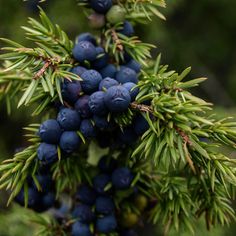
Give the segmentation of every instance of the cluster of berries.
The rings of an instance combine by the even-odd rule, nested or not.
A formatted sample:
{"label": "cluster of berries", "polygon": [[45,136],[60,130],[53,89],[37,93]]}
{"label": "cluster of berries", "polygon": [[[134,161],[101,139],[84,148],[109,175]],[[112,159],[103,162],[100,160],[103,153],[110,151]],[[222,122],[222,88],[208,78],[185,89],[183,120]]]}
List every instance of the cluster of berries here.
{"label": "cluster of berries", "polygon": [[138,74],[140,71],[140,64],[130,58],[124,65],[116,66],[113,64],[109,63],[109,56],[102,47],[97,46],[95,38],[90,33],[84,33],[78,36],[76,45],[73,50],[74,57],[80,65],[71,69],[71,72],[79,76],[83,81],[70,81],[65,78],[62,87],[62,95],[67,107],[61,106],[56,120],[51,119],[46,121],[40,126],[39,135],[42,141],[38,149],[38,159],[44,164],[50,164],[57,160],[58,146],[66,154],[70,154],[76,151],[79,147],[82,141],[81,136],[88,140],[95,139],[101,147],[121,147],[125,145],[129,145],[136,141],[149,127],[145,118],[141,115],[135,116],[131,125],[122,129],[115,123],[116,116],[128,110],[130,103],[134,101],[139,91],[136,86],[138,81]]}
{"label": "cluster of berries", "polygon": [[[65,207],[58,209],[64,214],[57,214],[61,218],[66,215],[73,219],[71,229],[71,236],[81,236],[106,235],[112,233],[117,233],[122,236],[135,236],[137,235],[133,228],[136,226],[140,218],[137,214],[129,212],[124,212],[120,207],[121,201],[127,200],[131,194],[132,201],[134,201],[140,210],[140,203],[142,206],[142,210],[147,207],[147,198],[142,195],[141,204],[140,201],[140,195],[137,194],[137,190],[135,186],[133,188],[132,183],[134,180],[134,175],[130,169],[126,167],[120,167],[115,159],[109,157],[109,156],[105,156],[100,159],[98,166],[99,168],[99,172],[93,179],[93,185],[91,188],[89,185],[85,184],[80,185],[76,194],[75,195],[75,206],[71,209],[67,207],[67,212],[65,212]],[[116,196],[122,193],[125,197],[116,202]],[[145,202],[143,206],[143,198]],[[133,197],[134,194],[137,197]]]}
{"label": "cluster of berries", "polygon": [[[131,57],[128,53],[124,52],[124,59],[120,65],[115,64],[112,58],[102,47],[98,45],[95,37],[89,33],[83,33],[77,37],[76,42],[72,52],[75,62],[74,66],[70,71],[78,76],[81,80],[71,81],[65,78],[61,84],[61,88],[64,105],[58,107],[57,118],[47,120],[41,124],[38,132],[41,142],[37,151],[37,156],[42,168],[47,168],[58,159],[59,148],[65,156],[77,152],[84,138],[86,141],[95,140],[101,148],[119,149],[131,145],[149,129],[149,124],[141,114],[134,113],[131,124],[121,128],[117,123],[116,117],[128,111],[130,104],[134,102],[139,92],[137,85],[138,81],[138,76],[141,70],[141,65]],[[135,178],[134,174],[128,167],[121,167],[117,160],[105,155],[98,163],[99,173],[93,179],[93,187],[86,184],[80,186],[74,200],[72,209],[62,206],[60,210],[66,218],[72,219],[73,224],[70,230],[72,236],[78,236],[106,235],[114,232],[124,236],[137,236],[133,229],[139,221],[142,212],[146,209],[148,202],[146,197],[139,194],[137,188],[132,185]],[[125,21],[125,10],[111,0],[86,0],[87,5],[95,11],[89,18],[98,27],[103,27],[107,21],[111,26],[121,22],[122,27],[118,28],[118,32],[128,37],[134,35],[134,30],[130,22]],[[41,192],[37,190],[33,180],[29,180],[28,207],[37,211],[44,211],[53,206],[55,200],[51,178],[47,174],[37,176],[39,184],[42,188]],[[16,199],[19,204],[24,205],[24,191],[22,189]],[[135,211],[123,209],[125,200],[130,205],[134,205]]]}
{"label": "cluster of berries", "polygon": [[[37,183],[38,181],[39,186],[37,186],[32,178],[31,178],[27,180],[28,188],[28,198],[27,196],[28,202],[27,207],[37,212],[43,212],[53,207],[55,203],[54,184],[52,178],[49,174],[45,173],[40,174],[36,175]],[[15,201],[22,206],[26,205],[25,204],[25,197],[24,186],[20,191],[18,195],[16,196]],[[39,189],[40,186],[40,191]]]}
{"label": "cluster of berries", "polygon": [[86,3],[87,8],[92,8],[93,12],[88,18],[91,27],[96,29],[100,29],[106,25],[106,23],[113,25],[114,25],[121,22],[126,22],[123,24],[123,28],[120,32],[129,37],[133,35],[134,31],[132,25],[127,21],[125,21],[126,10],[116,3],[115,5],[115,1],[109,0],[81,0],[78,2]]}

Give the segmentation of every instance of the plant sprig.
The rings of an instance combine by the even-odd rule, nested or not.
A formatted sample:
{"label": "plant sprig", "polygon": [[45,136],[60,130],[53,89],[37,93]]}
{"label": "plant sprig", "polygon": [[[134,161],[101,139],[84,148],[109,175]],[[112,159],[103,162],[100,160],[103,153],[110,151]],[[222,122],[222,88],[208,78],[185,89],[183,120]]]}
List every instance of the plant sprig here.
{"label": "plant sprig", "polygon": [[[29,48],[8,39],[1,39],[10,46],[2,48],[6,53],[0,55],[0,59],[7,61],[0,73],[0,83],[4,86],[10,87],[15,80],[19,87],[16,91],[12,91],[13,95],[18,95],[19,91],[24,93],[19,100],[18,107],[22,105],[29,105],[32,101],[36,102],[42,99],[42,93],[47,94],[44,104],[48,104],[50,101],[49,96],[52,102],[55,98],[59,98],[62,103],[63,103],[61,92],[61,83],[64,79],[71,80],[81,80],[78,76],[68,71],[74,62],[72,56],[72,50],[73,44],[69,39],[65,32],[57,25],[55,25],[51,22],[42,9],[40,9],[40,15],[41,23],[31,18],[29,20],[30,27],[22,27],[26,31],[27,39],[36,43],[36,48]],[[40,111],[44,110],[46,106],[44,106],[39,109]]]}

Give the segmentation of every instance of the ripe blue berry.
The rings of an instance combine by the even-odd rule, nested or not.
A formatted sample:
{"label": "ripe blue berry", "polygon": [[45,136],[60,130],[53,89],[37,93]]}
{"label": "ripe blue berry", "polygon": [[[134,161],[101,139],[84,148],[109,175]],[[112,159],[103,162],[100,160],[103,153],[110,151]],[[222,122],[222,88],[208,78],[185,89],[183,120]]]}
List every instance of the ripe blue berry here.
{"label": "ripe blue berry", "polygon": [[127,82],[132,82],[136,84],[138,83],[137,74],[136,72],[128,67],[124,66],[121,66],[120,70],[116,73],[116,79],[118,82],[123,84]]}
{"label": "ripe blue berry", "polygon": [[112,0],[90,0],[90,5],[93,10],[99,13],[102,13],[103,14],[107,12],[112,6],[113,5]]}
{"label": "ripe blue berry", "polygon": [[139,73],[141,70],[141,65],[136,61],[132,59],[124,66],[128,67],[132,69],[137,73]]}
{"label": "ripe blue berry", "polygon": [[121,236],[138,236],[138,235],[134,230],[130,229],[126,230],[121,233]]}
{"label": "ripe blue berry", "polygon": [[38,158],[44,166],[45,165],[50,164],[56,161],[58,158],[57,146],[55,145],[45,143],[41,143],[37,150],[37,156]]}
{"label": "ripe blue berry", "polygon": [[[44,192],[44,193],[48,192],[52,189],[53,185],[52,177],[49,175],[36,175],[37,180],[41,188],[42,192]],[[35,185],[34,181],[32,181],[33,183],[32,182],[32,187],[37,190],[38,190],[36,184]]]}
{"label": "ripe blue berry", "polygon": [[71,153],[75,151],[79,148],[79,146],[81,143],[81,141],[77,133],[73,131],[64,131],[62,135],[60,141],[60,148],[66,153]]}
{"label": "ripe blue berry", "polygon": [[64,100],[72,104],[74,104],[78,98],[80,94],[82,89],[81,88],[80,82],[79,81],[76,81],[72,82],[68,82],[63,84],[62,87],[62,95]]}
{"label": "ripe blue berry", "polygon": [[98,166],[101,171],[105,173],[109,173],[113,172],[117,165],[117,163],[115,159],[111,158],[108,156],[103,156],[99,161]]}
{"label": "ripe blue berry", "polygon": [[112,136],[111,132],[103,131],[102,132],[98,132],[97,136],[97,140],[99,147],[104,148],[110,147],[112,143]]}
{"label": "ripe blue berry", "polygon": [[133,59],[131,55],[125,51],[123,55],[124,57],[124,63],[128,63],[129,61]]}
{"label": "ripe blue berry", "polygon": [[97,198],[96,201],[95,206],[96,204],[96,212],[102,214],[106,215],[111,214],[113,213],[115,209],[115,205],[112,199],[112,198],[105,196],[101,196]]}
{"label": "ripe blue berry", "polygon": [[134,177],[131,171],[126,167],[122,167],[115,170],[112,174],[112,183],[115,188],[119,190],[126,189],[128,189],[130,186]]}
{"label": "ripe blue berry", "polygon": [[92,113],[96,115],[104,115],[108,113],[104,100],[105,93],[101,91],[98,91],[94,93],[90,96],[89,102],[89,106]]}
{"label": "ripe blue berry", "polygon": [[80,205],[77,205],[74,209],[72,213],[73,218],[78,218],[79,221],[83,223],[91,223],[93,221],[94,217],[94,213],[92,211],[91,207],[87,205],[83,204],[78,204]]}
{"label": "ripe blue berry", "polygon": [[106,234],[109,233],[113,232],[117,227],[117,223],[116,219],[114,215],[108,215],[110,216],[105,216],[101,218],[98,218],[96,224],[96,228],[97,232]]}
{"label": "ripe blue berry", "polygon": [[96,49],[94,45],[91,42],[87,41],[81,41],[77,43],[73,49],[73,55],[75,59],[79,62],[89,61],[93,61],[95,60],[97,55],[96,53]]}
{"label": "ripe blue berry", "polygon": [[55,202],[55,194],[51,192],[48,193],[45,194],[45,196],[44,194],[41,200],[42,208],[45,209],[45,210],[50,208],[53,207],[53,206]]}
{"label": "ripe blue berry", "polygon": [[140,114],[136,116],[134,120],[134,123],[133,124],[135,133],[140,136],[141,135],[142,135],[149,129],[149,125],[146,119]]}
{"label": "ripe blue berry", "polygon": [[90,33],[86,32],[87,33],[83,33],[77,36],[76,41],[76,43],[83,41],[87,41],[93,44],[94,45],[96,45],[96,40],[94,36]]}
{"label": "ripe blue berry", "polygon": [[71,72],[79,76],[80,77],[87,69],[81,66],[77,66],[73,68],[72,68],[70,72]]}
{"label": "ripe blue berry", "polygon": [[138,138],[136,134],[133,129],[133,127],[126,127],[122,130],[124,131],[120,131],[118,134],[118,137],[123,144],[130,145],[134,143],[137,139]]}
{"label": "ripe blue berry", "polygon": [[99,85],[99,89],[100,91],[105,90],[106,90],[111,87],[114,86],[119,85],[118,81],[116,81],[116,80],[109,77],[104,78],[102,81],[101,81]]}
{"label": "ripe blue berry", "polygon": [[87,119],[83,119],[85,120],[82,120],[80,127],[80,131],[85,138],[91,138],[96,137],[96,129],[93,125],[91,121],[92,120]]}
{"label": "ripe blue berry", "polygon": [[91,96],[87,95],[83,95],[83,96],[79,98],[75,104],[75,109],[79,114],[82,118],[90,118],[92,115],[92,113],[89,107],[88,101],[89,103],[89,97]]}
{"label": "ripe blue berry", "polygon": [[103,194],[106,192],[105,189],[105,188],[110,181],[111,180],[109,176],[109,175],[104,174],[100,174],[100,175],[95,176],[93,180],[93,186],[96,191],[98,192],[96,193]]}
{"label": "ripe blue berry", "polygon": [[80,117],[78,113],[74,110],[68,108],[64,108],[58,113],[57,120],[62,128],[67,131],[78,130],[80,125]]}
{"label": "ripe blue berry", "polygon": [[90,230],[90,228],[88,224],[84,224],[78,221],[77,221],[72,225],[72,229],[71,234],[73,236],[92,236],[92,234]]}
{"label": "ripe blue berry", "polygon": [[128,90],[125,88],[121,86],[112,86],[114,87],[110,87],[106,92],[104,98],[105,103],[108,109],[112,112],[122,112],[127,110],[130,104],[131,100],[131,98]]}
{"label": "ripe blue berry", "polygon": [[88,70],[82,74],[81,77],[84,80],[80,82],[82,83],[81,84],[82,88],[85,93],[90,94],[98,90],[98,87],[102,79],[102,77],[100,73],[99,73],[95,70]]}
{"label": "ripe blue berry", "polygon": [[134,29],[132,25],[129,21],[125,21],[123,25],[122,31],[121,29],[119,32],[120,33],[128,37],[130,37],[134,35]]}
{"label": "ripe blue berry", "polygon": [[112,64],[108,64],[108,65],[100,70],[100,72],[103,78],[110,77],[110,78],[114,78],[117,71],[116,67]]}
{"label": "ripe blue berry", "polygon": [[84,204],[91,205],[93,205],[95,203],[96,197],[96,192],[93,190],[94,189],[86,185],[81,185],[83,186],[80,186],[76,194],[76,198],[81,202]]}
{"label": "ripe blue berry", "polygon": [[108,64],[108,58],[109,60],[108,53],[107,55],[102,47],[96,47],[97,56],[96,61],[95,59],[92,63],[92,66],[93,68],[98,70],[103,68],[104,67]]}
{"label": "ripe blue berry", "polygon": [[135,84],[131,82],[126,82],[128,83],[124,83],[123,86],[125,88],[129,91],[131,97],[131,101],[134,101],[139,92],[139,88],[136,87],[136,84]]}
{"label": "ripe blue berry", "polygon": [[[40,195],[38,191],[32,188],[29,188],[28,191],[28,207],[31,208],[35,207],[38,204],[40,200]],[[15,201],[22,206],[26,205],[25,204],[25,199],[24,201],[25,197],[24,189],[23,187],[15,198]]]}
{"label": "ripe blue berry", "polygon": [[60,126],[57,120],[51,119],[42,123],[39,129],[39,135],[42,141],[46,143],[53,144],[57,144],[59,142],[62,131]]}
{"label": "ripe blue berry", "polygon": [[113,123],[109,122],[107,117],[105,116],[100,116],[94,115],[93,118],[93,120],[95,124],[95,126],[101,130],[110,129],[112,129],[113,125]]}

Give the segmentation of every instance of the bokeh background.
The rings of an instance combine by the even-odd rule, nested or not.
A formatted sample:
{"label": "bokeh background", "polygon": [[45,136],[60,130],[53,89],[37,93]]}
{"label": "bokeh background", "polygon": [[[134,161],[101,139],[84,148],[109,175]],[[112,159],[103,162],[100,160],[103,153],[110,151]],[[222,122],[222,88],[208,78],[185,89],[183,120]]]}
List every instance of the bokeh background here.
{"label": "bokeh background", "polygon": [[[162,52],[162,63],[170,65],[170,68],[180,72],[188,66],[192,66],[192,71],[189,78],[200,77],[208,77],[207,81],[194,91],[194,93],[215,104],[217,110],[222,114],[236,115],[236,45],[236,13],[235,15],[236,4],[236,0],[223,0],[219,1],[211,0],[200,0],[196,1],[182,0],[167,0],[167,8],[162,11],[168,20],[164,21],[159,19],[155,19],[146,26],[140,25],[136,26],[137,35],[140,35],[142,40],[156,45],[157,49],[153,50],[153,57]],[[20,0],[0,0],[0,37],[8,37],[21,43],[25,43],[25,38],[20,26],[27,25],[27,16],[37,17],[37,0],[29,0],[27,3]],[[0,104],[0,160],[12,155],[15,149],[24,144],[22,127],[27,125],[31,120],[30,113],[26,109],[22,111],[13,110],[10,117],[6,115],[6,110],[4,104]],[[54,22],[59,24],[69,35],[73,39],[80,33],[88,30],[87,24],[85,16],[79,7],[75,7],[76,0],[68,0],[64,1],[54,0],[50,0],[41,5]],[[6,210],[4,193],[0,193],[0,236],[32,236],[36,227],[35,225],[27,223],[26,216],[30,213],[16,206],[12,206]],[[219,227],[210,232],[205,231],[204,223],[200,221],[196,226],[197,231],[195,235],[208,236],[236,235],[236,227],[233,223],[228,229]],[[145,235],[162,235],[160,226],[158,229],[149,229],[145,228]],[[171,236],[186,236],[190,233],[180,232],[181,233],[172,232]]]}

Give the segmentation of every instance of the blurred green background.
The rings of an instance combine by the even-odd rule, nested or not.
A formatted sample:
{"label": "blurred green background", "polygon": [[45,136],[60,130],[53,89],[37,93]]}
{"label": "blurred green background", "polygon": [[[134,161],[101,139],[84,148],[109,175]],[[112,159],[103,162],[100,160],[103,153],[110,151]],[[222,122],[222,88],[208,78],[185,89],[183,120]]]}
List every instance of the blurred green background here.
{"label": "blurred green background", "polygon": [[[170,65],[170,68],[180,72],[188,66],[192,66],[192,71],[190,77],[208,77],[208,80],[198,88],[195,92],[200,96],[215,104],[218,110],[223,114],[235,114],[236,91],[236,49],[235,44],[236,40],[236,13],[235,15],[236,4],[236,0],[223,0],[219,1],[211,0],[200,0],[196,1],[182,0],[167,0],[167,8],[162,11],[168,20],[164,21],[159,19],[155,19],[146,26],[140,25],[136,26],[137,35],[140,35],[143,41],[155,44],[158,48],[153,51],[154,56],[161,52],[162,54],[162,62]],[[20,26],[27,25],[27,16],[37,17],[37,0],[29,0],[27,3],[20,0],[0,0],[0,37],[6,37],[24,43],[25,39]],[[19,111],[15,110],[9,118],[6,114],[5,106],[1,103],[0,110],[0,156],[2,159],[8,157],[14,153],[14,150],[24,144],[22,128],[30,122],[30,115],[26,115],[27,109]],[[76,0],[59,1],[53,0],[48,0],[47,3],[41,4],[53,21],[61,26],[69,35],[73,40],[77,34],[88,30],[86,18],[82,11],[79,7],[75,7]],[[17,207],[6,210],[4,207],[4,198],[1,193],[0,202],[0,236],[22,236],[33,235],[34,226],[25,223],[22,210]],[[202,222],[196,225],[197,230],[196,235],[209,236],[235,235],[236,230],[236,226],[233,225],[229,228],[217,228],[210,232],[206,231]],[[184,232],[178,233],[173,232],[170,236],[175,236],[179,235],[184,236],[190,234]],[[160,235],[157,233],[149,232],[145,229],[145,235]]]}

